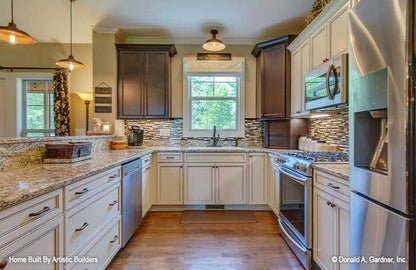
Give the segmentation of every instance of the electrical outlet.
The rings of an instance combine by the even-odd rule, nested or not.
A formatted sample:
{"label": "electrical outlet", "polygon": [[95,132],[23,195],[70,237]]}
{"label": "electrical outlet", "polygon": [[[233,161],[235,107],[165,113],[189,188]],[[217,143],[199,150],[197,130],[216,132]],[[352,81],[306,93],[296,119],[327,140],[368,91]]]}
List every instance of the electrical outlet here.
{"label": "electrical outlet", "polygon": [[159,135],[163,137],[170,137],[170,129],[160,129]]}

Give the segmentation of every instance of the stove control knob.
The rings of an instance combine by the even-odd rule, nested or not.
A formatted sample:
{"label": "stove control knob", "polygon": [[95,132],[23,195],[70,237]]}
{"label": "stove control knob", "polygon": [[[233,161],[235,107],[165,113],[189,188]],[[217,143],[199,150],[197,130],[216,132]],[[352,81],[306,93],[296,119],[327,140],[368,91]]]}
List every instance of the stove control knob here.
{"label": "stove control knob", "polygon": [[302,171],[306,173],[307,171],[307,166],[305,165],[303,165],[301,169]]}

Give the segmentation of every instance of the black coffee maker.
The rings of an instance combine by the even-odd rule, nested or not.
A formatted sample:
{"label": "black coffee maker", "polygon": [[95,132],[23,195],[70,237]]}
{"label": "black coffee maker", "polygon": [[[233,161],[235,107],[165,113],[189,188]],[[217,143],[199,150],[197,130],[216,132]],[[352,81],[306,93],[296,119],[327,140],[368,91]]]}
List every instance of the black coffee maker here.
{"label": "black coffee maker", "polygon": [[128,146],[142,146],[143,142],[143,140],[144,130],[139,126],[130,126],[128,129],[128,135],[127,133],[128,139]]}

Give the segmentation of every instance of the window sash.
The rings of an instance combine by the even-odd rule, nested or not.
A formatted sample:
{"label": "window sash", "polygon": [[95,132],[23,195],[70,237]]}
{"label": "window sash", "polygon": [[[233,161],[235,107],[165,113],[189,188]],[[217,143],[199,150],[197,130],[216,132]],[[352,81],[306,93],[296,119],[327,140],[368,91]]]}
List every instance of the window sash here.
{"label": "window sash", "polygon": [[[52,121],[54,108],[54,104],[51,104],[51,96],[54,94],[53,91],[48,91],[49,85],[54,82],[51,80],[45,80],[23,80],[22,87],[23,85],[23,122],[22,120],[23,126],[23,133],[25,137],[30,133],[42,133],[50,136],[56,131],[52,127]],[[28,125],[27,108],[29,107],[43,107],[43,116],[44,128],[36,129],[28,129]],[[43,105],[28,105],[27,98],[27,93],[43,93]],[[46,83],[45,90],[27,90],[27,85],[31,83]]]}
{"label": "window sash", "polygon": [[[221,101],[226,100],[235,101],[236,106],[235,125],[236,129],[223,129],[219,126],[219,130],[226,131],[235,132],[244,127],[239,127],[240,119],[241,115],[240,114],[240,95],[241,91],[240,86],[240,78],[236,76],[236,96],[228,97],[196,97],[192,96],[192,85],[191,80],[193,76],[188,76],[188,102],[189,116],[188,123],[189,127],[189,131],[194,132],[205,132],[213,130],[211,129],[194,129],[192,121],[193,121],[193,112],[192,101],[196,100],[203,101],[205,100],[210,101]],[[215,85],[215,79],[212,84]],[[216,77],[212,75],[208,77]]]}

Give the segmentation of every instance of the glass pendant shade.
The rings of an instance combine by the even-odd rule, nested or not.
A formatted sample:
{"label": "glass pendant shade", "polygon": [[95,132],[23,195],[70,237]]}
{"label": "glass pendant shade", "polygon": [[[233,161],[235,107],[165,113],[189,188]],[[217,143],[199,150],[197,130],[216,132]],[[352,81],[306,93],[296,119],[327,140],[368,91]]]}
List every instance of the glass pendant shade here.
{"label": "glass pendant shade", "polygon": [[211,30],[212,38],[208,40],[204,43],[202,47],[206,50],[209,51],[220,51],[226,48],[225,44],[222,41],[216,38],[216,36],[218,33],[218,31],[216,30]]}
{"label": "glass pendant shade", "polygon": [[19,44],[28,45],[33,44],[36,42],[35,41],[30,35],[23,31],[17,28],[17,26],[14,22],[13,4],[13,0],[11,2],[11,11],[12,19],[10,23],[6,26],[0,26],[0,40],[2,40],[14,45],[15,44]]}

